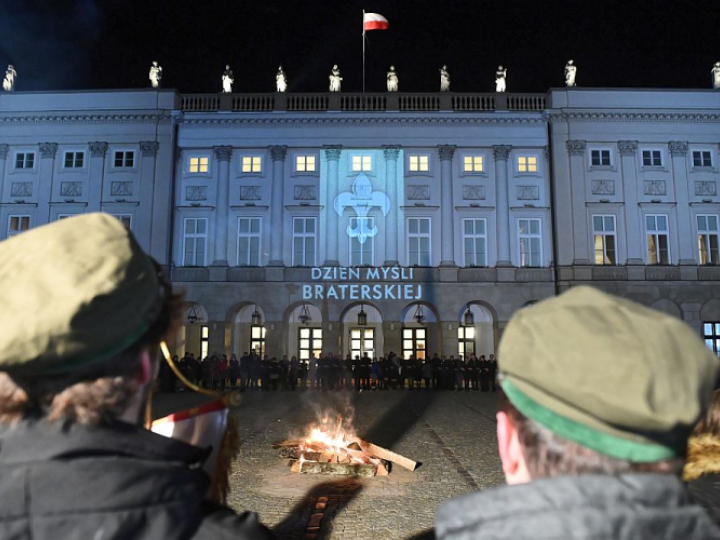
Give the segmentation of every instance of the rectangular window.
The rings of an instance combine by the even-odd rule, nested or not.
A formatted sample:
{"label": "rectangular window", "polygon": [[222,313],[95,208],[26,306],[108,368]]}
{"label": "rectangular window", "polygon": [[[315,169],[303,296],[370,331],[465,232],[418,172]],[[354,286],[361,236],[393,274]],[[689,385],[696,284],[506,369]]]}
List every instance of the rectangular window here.
{"label": "rectangular window", "polygon": [[209,169],[209,157],[190,156],[188,163],[188,173],[208,173]]}
{"label": "rectangular window", "polygon": [[520,256],[520,267],[539,267],[542,265],[541,250],[541,224],[540,219],[533,218],[531,219],[518,219],[518,233]]}
{"label": "rectangular window", "polygon": [[242,173],[258,173],[262,172],[262,160],[261,156],[246,156],[242,158]]}
{"label": "rectangular window", "polygon": [[483,172],[483,156],[464,156],[463,161],[463,172]]}
{"label": "rectangular window", "polygon": [[518,172],[537,172],[537,156],[518,156],[517,160]]}
{"label": "rectangular window", "polygon": [[350,266],[374,266],[374,235],[366,234],[372,232],[374,228],[374,217],[351,217],[349,221],[350,230],[358,233],[350,236]]}
{"label": "rectangular window", "polygon": [[293,239],[292,266],[315,266],[316,240],[316,217],[293,217]]}
{"label": "rectangular window", "polygon": [[296,156],[296,172],[316,172],[316,157],[313,155],[303,156]]}
{"label": "rectangular window", "polygon": [[305,327],[301,327],[298,332],[299,346],[299,352],[300,360],[308,360],[312,354],[316,359],[320,358],[322,351],[322,328]]}
{"label": "rectangular window", "polygon": [[356,155],[352,157],[352,172],[371,171],[372,169],[372,156],[368,155]]}
{"label": "rectangular window", "polygon": [[266,327],[259,325],[255,325],[251,327],[251,341],[250,348],[261,358],[263,358],[265,351],[265,345]]}
{"label": "rectangular window", "polygon": [[710,151],[693,151],[693,167],[712,167],[712,159]]}
{"label": "rectangular window", "polygon": [[361,359],[366,353],[371,359],[374,355],[374,328],[352,328],[350,331],[350,353],[352,358],[360,357]]}
{"label": "rectangular window", "polygon": [[670,264],[669,245],[668,215],[646,215],[645,219],[648,256],[648,264],[656,265],[659,264]]}
{"label": "rectangular window", "polygon": [[430,218],[408,218],[408,266],[430,266],[431,262],[431,243]]}
{"label": "rectangular window", "polygon": [[593,225],[593,231],[595,255],[595,264],[600,265],[617,265],[616,254],[616,236],[615,215],[592,215]]}
{"label": "rectangular window", "polygon": [[261,218],[257,217],[248,218],[241,216],[238,220],[238,266],[260,266]]}
{"label": "rectangular window", "polygon": [[429,155],[417,155],[415,156],[409,156],[409,170],[412,172],[425,172],[429,171]]}
{"label": "rectangular window", "polygon": [[720,263],[719,242],[718,215],[697,215],[698,244],[700,264],[705,265],[717,265]]}
{"label": "rectangular window", "polygon": [[134,167],[134,151],[114,151],[114,168],[130,168]]}
{"label": "rectangular window", "polygon": [[467,267],[474,266],[483,267],[487,265],[486,256],[487,235],[486,234],[486,219],[463,219],[463,235],[464,265]]}
{"label": "rectangular window", "polygon": [[206,266],[207,237],[207,218],[185,218],[184,227],[184,253],[183,266]]}
{"label": "rectangular window", "polygon": [[659,150],[642,150],[643,167],[657,167],[662,166],[662,152]]}
{"label": "rectangular window", "polygon": [[591,166],[611,166],[611,154],[610,150],[591,150]]}
{"label": "rectangular window", "polygon": [[209,351],[209,326],[201,326],[201,359],[207,358]]}
{"label": "rectangular window", "polygon": [[64,168],[82,168],[84,165],[84,152],[65,152],[64,157]]}
{"label": "rectangular window", "polygon": [[703,322],[703,336],[706,346],[718,356],[720,356],[720,322]]}
{"label": "rectangular window", "polygon": [[458,353],[460,357],[466,360],[473,354],[475,353],[475,328],[472,326],[466,327],[461,325],[458,329]]}
{"label": "rectangular window", "polygon": [[128,214],[111,214],[112,216],[116,218],[124,225],[127,230],[131,230],[131,226],[132,216]]}
{"label": "rectangular window", "polygon": [[424,360],[426,357],[426,328],[403,328],[402,332],[403,340],[403,358],[408,360],[411,356],[417,359]]}
{"label": "rectangular window", "polygon": [[35,152],[20,152],[16,154],[15,167],[17,169],[30,169],[34,168],[35,156]]}
{"label": "rectangular window", "polygon": [[28,230],[30,226],[30,215],[10,215],[8,223],[8,238],[16,235]]}
{"label": "rectangular window", "polygon": [[79,215],[80,214],[58,214],[57,217],[57,221],[72,217]]}

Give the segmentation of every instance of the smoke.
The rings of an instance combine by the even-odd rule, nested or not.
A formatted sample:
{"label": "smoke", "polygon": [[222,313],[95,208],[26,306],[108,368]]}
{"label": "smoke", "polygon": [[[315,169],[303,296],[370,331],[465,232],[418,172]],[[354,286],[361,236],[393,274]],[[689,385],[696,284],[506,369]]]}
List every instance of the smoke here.
{"label": "smoke", "polygon": [[5,67],[9,64],[13,64],[18,73],[16,90],[46,90],[86,88],[90,86],[92,46],[100,36],[102,17],[96,0],[74,0],[32,1],[0,0],[0,75],[4,75]]}

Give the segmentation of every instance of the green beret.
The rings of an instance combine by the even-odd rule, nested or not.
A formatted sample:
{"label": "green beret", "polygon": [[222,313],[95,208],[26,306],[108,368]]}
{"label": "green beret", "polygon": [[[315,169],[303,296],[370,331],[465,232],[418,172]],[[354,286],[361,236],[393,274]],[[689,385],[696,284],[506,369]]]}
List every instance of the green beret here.
{"label": "green beret", "polygon": [[0,242],[0,281],[3,285],[0,295],[0,370],[27,375],[37,375],[70,372],[82,366],[103,362],[136,342],[148,329],[157,317],[163,293],[155,263],[141,248],[130,232],[115,218],[107,214],[93,213],[65,219],[23,233]]}
{"label": "green beret", "polygon": [[678,319],[626,300],[603,293],[594,288],[582,286],[573,288],[558,297],[546,300],[517,312],[510,321],[499,344],[498,359],[502,387],[511,403],[523,414],[559,436],[606,455],[635,462],[653,462],[685,454],[687,436],[710,403],[718,369],[718,360],[691,328]]}

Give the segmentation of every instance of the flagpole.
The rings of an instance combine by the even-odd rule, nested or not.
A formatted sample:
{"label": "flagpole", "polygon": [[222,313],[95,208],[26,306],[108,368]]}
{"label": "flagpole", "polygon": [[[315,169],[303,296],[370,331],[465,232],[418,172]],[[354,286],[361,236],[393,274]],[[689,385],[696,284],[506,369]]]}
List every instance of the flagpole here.
{"label": "flagpole", "polygon": [[365,32],[364,19],[365,11],[363,8],[363,30],[362,34],[363,46],[363,64],[362,85],[362,91],[364,94],[365,90]]}

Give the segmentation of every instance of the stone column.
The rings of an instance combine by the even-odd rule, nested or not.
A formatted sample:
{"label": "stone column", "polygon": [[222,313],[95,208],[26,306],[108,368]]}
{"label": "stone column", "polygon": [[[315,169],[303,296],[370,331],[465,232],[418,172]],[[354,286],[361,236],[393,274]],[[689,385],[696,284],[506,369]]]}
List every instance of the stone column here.
{"label": "stone column", "polygon": [[510,251],[510,220],[508,186],[509,182],[508,171],[508,161],[512,146],[508,145],[495,145],[493,149],[495,164],[496,215],[497,257],[497,267],[512,267]]}
{"label": "stone column", "polygon": [[324,148],[326,159],[328,163],[327,192],[327,199],[325,205],[327,216],[327,228],[325,232],[326,240],[326,257],[325,266],[339,266],[338,249],[339,238],[338,227],[338,216],[333,205],[338,194],[339,176],[339,162],[342,146],[329,146]]}
{"label": "stone column", "polygon": [[217,266],[228,267],[227,255],[228,251],[228,226],[229,204],[229,165],[233,150],[231,146],[216,146],[214,150],[215,157],[218,164],[217,197],[216,210],[214,259],[211,266]]}
{"label": "stone column", "polygon": [[52,184],[53,180],[55,159],[58,147],[58,143],[40,143],[39,148],[41,159],[39,166],[39,175],[37,204],[36,227],[48,223],[50,216],[50,207],[49,205],[52,192]]}
{"label": "stone column", "polygon": [[141,158],[139,170],[140,174],[139,201],[137,216],[137,226],[134,230],[136,236],[141,245],[147,252],[151,252],[153,213],[153,206],[155,191],[155,171],[156,157],[159,147],[159,143],[155,141],[140,141]]}
{"label": "stone column", "polygon": [[90,153],[89,169],[88,192],[88,212],[97,212],[101,211],[101,205],[104,180],[105,159],[108,148],[108,142],[95,141],[89,143]]}
{"label": "stone column", "polygon": [[397,179],[397,164],[400,152],[400,146],[384,146],[384,154],[386,166],[386,193],[390,201],[390,208],[385,218],[385,259],[384,266],[399,266],[398,247],[398,235],[400,219],[400,211],[401,201],[398,200],[398,182],[404,179]]}
{"label": "stone column", "polygon": [[452,145],[438,146],[439,156],[441,163],[441,255],[440,266],[447,267],[456,267],[454,252],[454,211],[452,165],[452,160],[457,146]]}
{"label": "stone column", "polygon": [[270,240],[270,257],[269,266],[283,266],[282,254],[283,236],[283,198],[284,188],[283,183],[284,169],[284,165],[287,152],[287,146],[272,146],[270,150],[272,161],[272,184],[270,225],[271,229]]}
{"label": "stone column", "polygon": [[587,141],[581,140],[567,140],[566,145],[570,159],[570,186],[571,190],[573,222],[571,226],[573,230],[574,256],[573,265],[580,266],[588,266],[592,264],[589,258],[589,253],[586,202],[585,158]]}
{"label": "stone column", "polygon": [[[636,156],[638,145],[638,141],[625,140],[627,141],[618,141],[618,148],[621,158],[621,167],[626,227],[625,235],[627,246],[627,265],[644,265],[642,250],[642,232],[638,202]],[[616,223],[616,236],[618,227]],[[618,247],[616,245],[616,257]]]}
{"label": "stone column", "polygon": [[696,244],[693,240],[693,229],[690,213],[686,156],[688,151],[688,141],[670,141],[668,145],[672,162],[672,173],[677,215],[679,246],[679,265],[696,265],[694,249]]}
{"label": "stone column", "polygon": [[9,149],[9,144],[0,144],[0,200],[2,200],[2,197],[4,185],[4,180],[6,173],[6,161]]}

